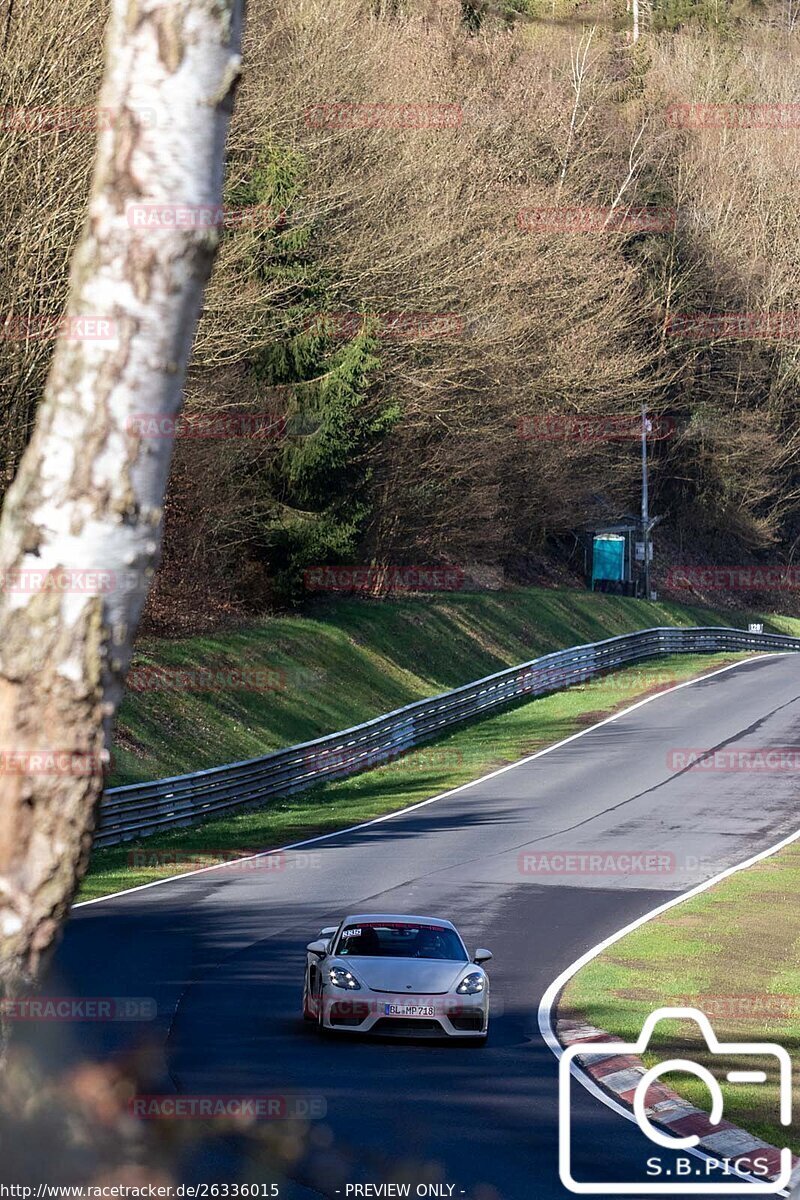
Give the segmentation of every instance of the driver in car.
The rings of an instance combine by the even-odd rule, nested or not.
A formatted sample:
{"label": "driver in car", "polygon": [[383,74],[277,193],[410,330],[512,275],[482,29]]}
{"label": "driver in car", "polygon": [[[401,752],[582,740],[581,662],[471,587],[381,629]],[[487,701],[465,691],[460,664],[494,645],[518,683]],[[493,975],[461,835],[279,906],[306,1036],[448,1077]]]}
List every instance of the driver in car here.
{"label": "driver in car", "polygon": [[434,929],[421,929],[418,934],[416,947],[413,957],[428,959],[447,959],[445,942],[440,932]]}

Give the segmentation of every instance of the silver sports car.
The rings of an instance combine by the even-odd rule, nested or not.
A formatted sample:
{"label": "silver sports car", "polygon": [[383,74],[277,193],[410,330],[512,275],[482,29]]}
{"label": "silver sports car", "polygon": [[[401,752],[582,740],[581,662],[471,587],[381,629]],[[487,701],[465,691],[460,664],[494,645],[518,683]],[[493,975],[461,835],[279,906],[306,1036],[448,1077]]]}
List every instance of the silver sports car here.
{"label": "silver sports car", "polygon": [[338,927],[323,928],[318,939],[308,944],[303,997],[303,1017],[316,1023],[320,1031],[371,1033],[380,1035],[485,1040],[488,1030],[489,1004],[489,979],[481,964],[493,957],[488,950],[478,949],[471,960],[456,927],[441,918],[396,914],[358,914],[347,916]]}

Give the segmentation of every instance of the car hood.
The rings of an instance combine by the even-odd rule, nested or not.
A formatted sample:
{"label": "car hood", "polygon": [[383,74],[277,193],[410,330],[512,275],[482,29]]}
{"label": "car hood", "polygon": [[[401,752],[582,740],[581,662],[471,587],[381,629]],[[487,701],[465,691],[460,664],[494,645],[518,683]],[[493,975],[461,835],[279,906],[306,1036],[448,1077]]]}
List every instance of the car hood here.
{"label": "car hood", "polygon": [[341,964],[346,962],[359,980],[371,990],[396,993],[423,994],[446,993],[452,989],[469,963],[448,961],[349,956],[338,956],[329,961]]}

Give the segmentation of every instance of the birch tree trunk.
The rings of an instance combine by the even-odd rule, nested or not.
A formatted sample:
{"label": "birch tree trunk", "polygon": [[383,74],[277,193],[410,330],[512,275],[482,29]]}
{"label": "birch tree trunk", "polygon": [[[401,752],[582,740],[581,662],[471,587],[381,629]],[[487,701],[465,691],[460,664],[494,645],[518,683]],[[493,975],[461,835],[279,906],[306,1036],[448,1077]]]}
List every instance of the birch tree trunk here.
{"label": "birch tree trunk", "polygon": [[240,62],[242,0],[112,0],[97,156],[86,224],[73,261],[66,329],[57,344],[35,430],[0,519],[0,954],[0,988],[13,991],[36,975],[58,932],[87,863],[110,739],[135,632],[159,553],[163,502],[172,446],[169,436],[142,436],[141,413],[170,418],[178,412],[197,316],[216,249],[217,228],[154,228],[133,218],[130,205],[217,207],[221,202],[225,139]]}

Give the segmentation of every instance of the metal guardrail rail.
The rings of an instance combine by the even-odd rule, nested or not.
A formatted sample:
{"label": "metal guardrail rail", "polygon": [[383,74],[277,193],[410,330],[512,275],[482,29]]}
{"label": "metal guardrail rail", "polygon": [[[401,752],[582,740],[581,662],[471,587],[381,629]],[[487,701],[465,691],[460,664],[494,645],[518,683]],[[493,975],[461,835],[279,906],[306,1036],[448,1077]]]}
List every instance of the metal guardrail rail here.
{"label": "metal guardrail rail", "polygon": [[386,761],[433,738],[453,726],[504,707],[523,698],[541,696],[636,661],[667,654],[752,650],[800,651],[800,638],[719,627],[666,627],[640,631],[550,653],[447,692],[411,704],[342,731],[245,761],[151,782],[109,789],[103,797],[94,844],[101,847],[148,836],[158,831],[191,825],[212,815],[264,803],[272,797],[284,797],[325,781],[349,776]]}

